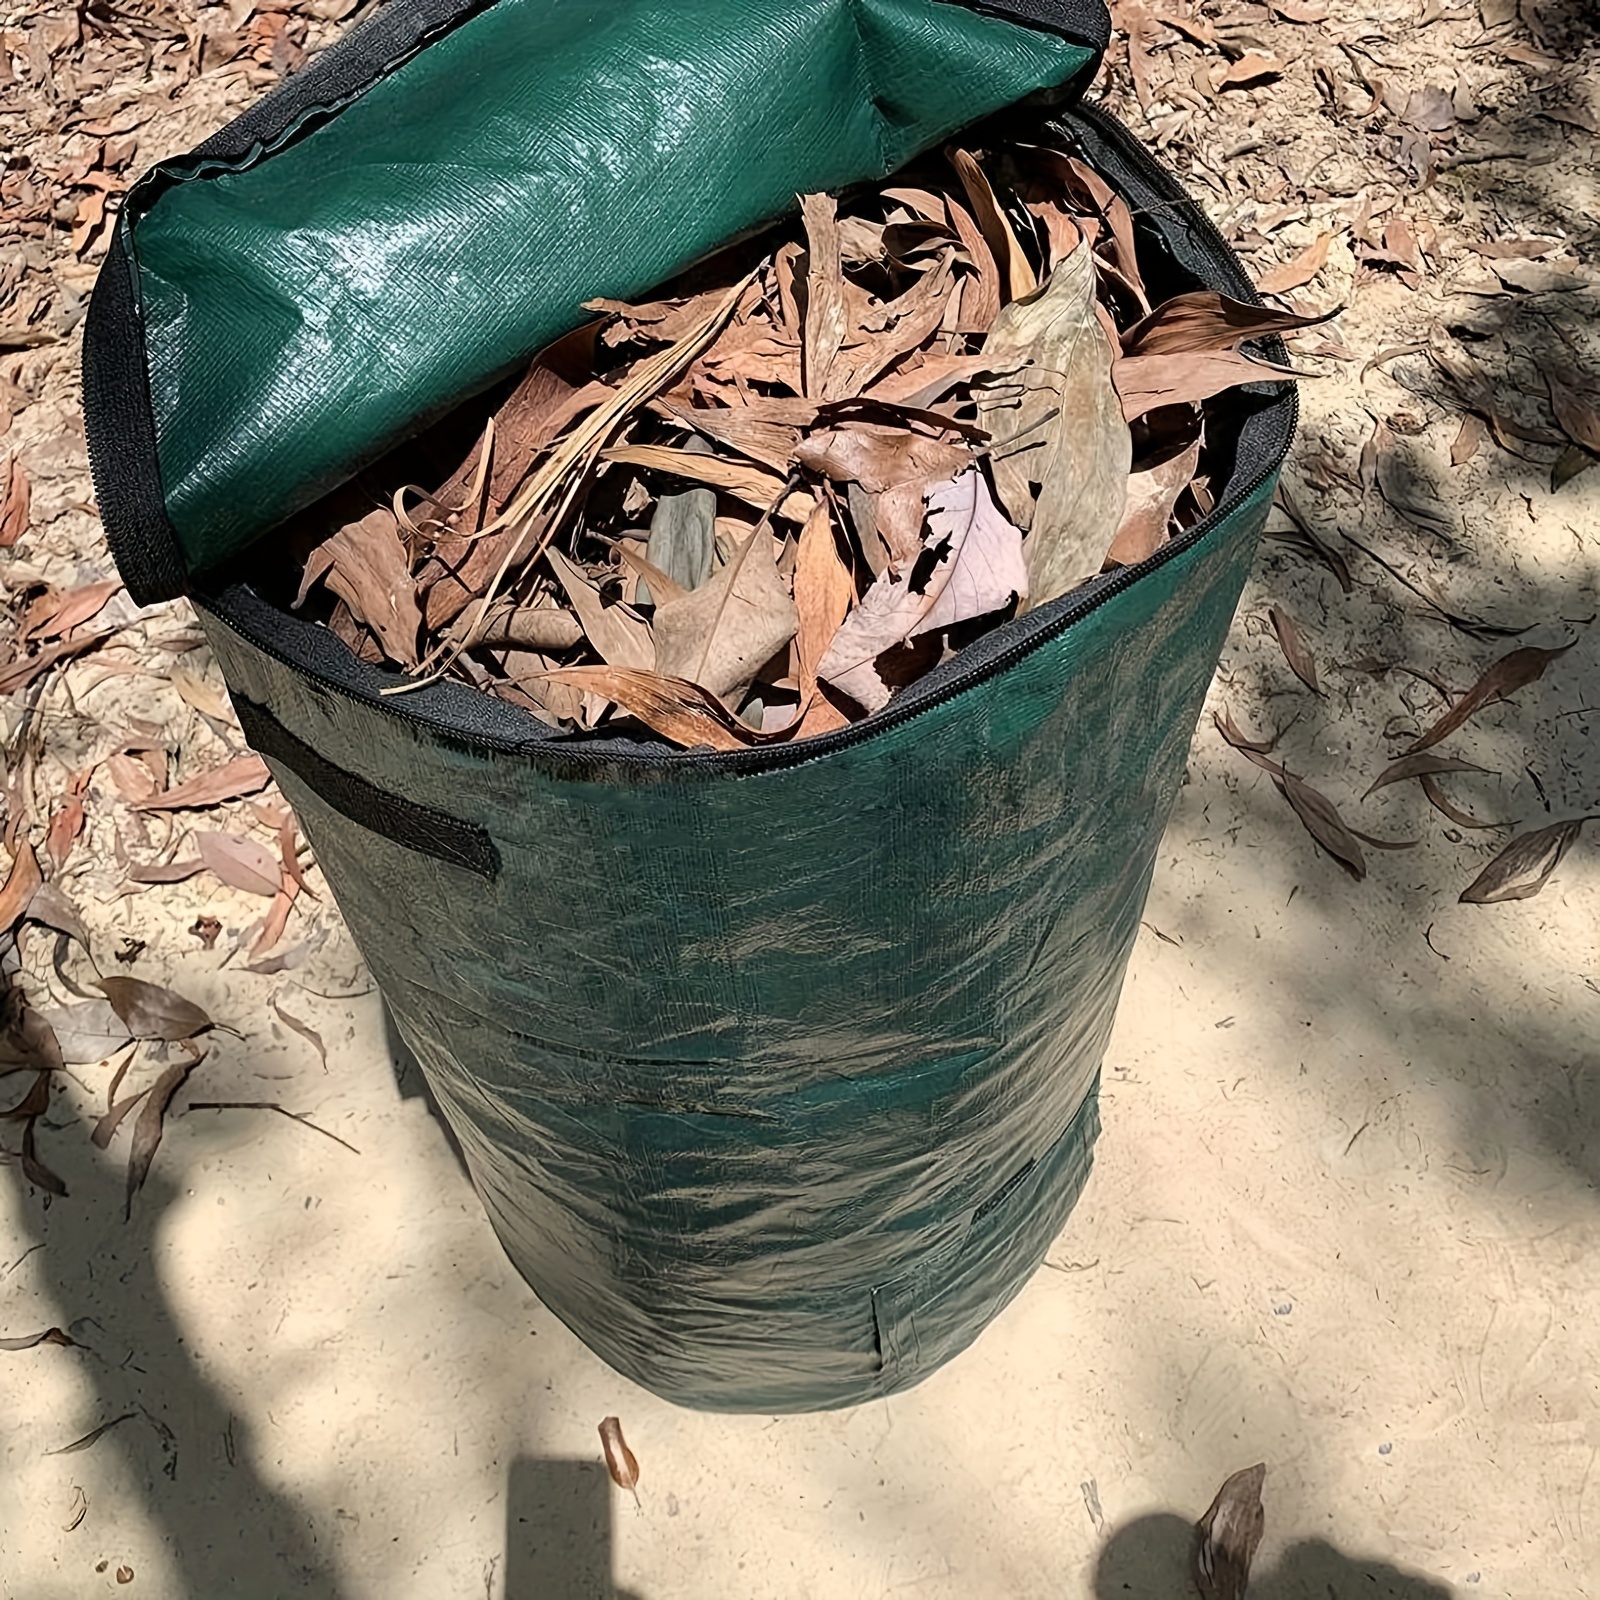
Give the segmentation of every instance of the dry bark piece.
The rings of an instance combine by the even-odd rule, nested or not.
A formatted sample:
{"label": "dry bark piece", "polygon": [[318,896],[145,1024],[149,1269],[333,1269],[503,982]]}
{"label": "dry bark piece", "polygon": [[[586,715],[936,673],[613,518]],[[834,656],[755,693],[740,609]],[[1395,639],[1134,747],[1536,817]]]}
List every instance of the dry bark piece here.
{"label": "dry bark piece", "polygon": [[1030,299],[1015,301],[999,314],[984,341],[984,354],[993,358],[997,379],[972,386],[980,420],[993,437],[991,464],[999,497],[1012,522],[1029,534],[1025,547],[1030,605],[1045,604],[1097,572],[1122,520],[1132,455],[1131,437],[1110,380],[1114,351],[1095,312],[1095,259],[1082,247],[1057,266],[1042,290]]}
{"label": "dry bark piece", "polygon": [[606,1466],[611,1479],[620,1488],[632,1493],[638,1503],[637,1486],[640,1474],[637,1459],[625,1441],[619,1419],[610,1415],[601,1421],[599,1430]]}
{"label": "dry bark piece", "polygon": [[1275,605],[1269,609],[1269,616],[1279,643],[1286,660],[1293,671],[1314,693],[1321,693],[1313,654],[1305,642],[1293,617],[1282,607]]}
{"label": "dry bark piece", "polygon": [[1202,1600],[1244,1600],[1252,1564],[1264,1531],[1264,1512],[1261,1495],[1266,1469],[1263,1462],[1233,1474],[1223,1483],[1211,1505],[1198,1524],[1194,1560],[1194,1578]]}
{"label": "dry bark piece", "polygon": [[1436,745],[1460,727],[1480,710],[1509,696],[1540,678],[1550,663],[1571,649],[1576,642],[1575,638],[1566,645],[1550,649],[1529,646],[1515,649],[1492,664],[1466,694],[1413,744],[1407,754],[1415,754]]}
{"label": "dry bark piece", "polygon": [[1540,892],[1579,835],[1584,824],[1597,818],[1592,815],[1564,821],[1519,836],[1511,841],[1459,896],[1460,903],[1489,904],[1532,897]]}
{"label": "dry bark piece", "polygon": [[131,977],[115,976],[99,979],[97,985],[132,1037],[176,1042],[189,1039],[213,1026],[212,1020],[201,1008],[168,988]]}
{"label": "dry bark piece", "polygon": [[131,803],[134,810],[163,810],[202,809],[257,792],[271,782],[271,775],[265,763],[258,755],[250,754],[234,758],[222,767],[195,777],[159,794]]}

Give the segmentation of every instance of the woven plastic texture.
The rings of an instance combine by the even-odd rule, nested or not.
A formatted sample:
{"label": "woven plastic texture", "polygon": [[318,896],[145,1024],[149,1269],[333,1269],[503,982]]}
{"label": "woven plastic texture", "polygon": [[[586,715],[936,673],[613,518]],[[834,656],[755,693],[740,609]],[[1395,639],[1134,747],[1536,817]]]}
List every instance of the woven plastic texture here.
{"label": "woven plastic texture", "polygon": [[499,0],[405,61],[319,126],[309,110],[292,138],[226,162],[197,154],[166,165],[130,203],[123,237],[136,266],[166,507],[191,570],[212,565],[340,482],[439,411],[479,390],[584,317],[580,302],[596,295],[636,297],[722,243],[792,210],[796,194],[884,176],[948,134],[1036,90],[1066,83],[1093,53],[1060,37],[933,0]]}

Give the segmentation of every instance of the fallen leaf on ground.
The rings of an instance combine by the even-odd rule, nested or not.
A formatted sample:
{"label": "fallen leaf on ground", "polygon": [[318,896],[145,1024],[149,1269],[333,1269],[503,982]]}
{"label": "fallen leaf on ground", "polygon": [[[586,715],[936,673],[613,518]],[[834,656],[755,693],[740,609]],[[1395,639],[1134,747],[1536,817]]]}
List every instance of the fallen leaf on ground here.
{"label": "fallen leaf on ground", "polygon": [[1511,841],[1459,896],[1461,903],[1488,904],[1531,897],[1540,892],[1579,835],[1585,822],[1596,820],[1592,815],[1560,822],[1519,836]]}
{"label": "fallen leaf on ground", "polygon": [[1509,825],[1501,822],[1480,820],[1451,802],[1433,776],[1425,773],[1420,779],[1420,787],[1430,803],[1445,816],[1460,826],[1477,829],[1502,827]]}
{"label": "fallen leaf on ground", "polygon": [[46,883],[36,890],[25,913],[27,919],[71,936],[87,951],[90,947],[90,937],[77,909],[64,893],[52,883]]}
{"label": "fallen leaf on ground", "polygon": [[62,1060],[68,1065],[90,1065],[106,1060],[133,1037],[107,1001],[95,1000],[72,1006],[40,1008],[36,1014],[50,1027]]}
{"label": "fallen leaf on ground", "polygon": [[1296,256],[1264,273],[1257,281],[1258,291],[1268,294],[1280,294],[1307,285],[1319,274],[1326,263],[1334,235],[1324,233]]}
{"label": "fallen leaf on ground", "polygon": [[279,892],[281,884],[281,862],[268,848],[256,840],[218,832],[196,832],[194,843],[205,866],[226,885],[244,892],[273,897]]}
{"label": "fallen leaf on ground", "polygon": [[19,460],[13,455],[8,458],[3,491],[0,491],[0,549],[10,549],[26,530],[29,522],[31,491],[29,479]]}
{"label": "fallen leaf on ground", "polygon": [[135,1123],[127,1176],[125,1219],[130,1218],[133,1197],[143,1185],[163,1134],[165,1113],[172,1096],[197,1065],[193,1060],[175,1063],[166,1068],[150,1089]]}
{"label": "fallen leaf on ground", "polygon": [[1449,772],[1467,771],[1481,774],[1489,770],[1459,758],[1435,755],[1427,752],[1420,752],[1399,758],[1389,765],[1369,787],[1362,798],[1394,783]]}
{"label": "fallen leaf on ground", "polygon": [[1420,752],[1442,741],[1484,707],[1504,699],[1540,678],[1550,663],[1570,650],[1577,641],[1573,640],[1566,645],[1550,649],[1524,647],[1514,650],[1491,665],[1466,694],[1413,744],[1408,754]]}
{"label": "fallen leaf on ground", "polygon": [[[1544,372],[1556,421],[1571,440],[1591,454],[1600,455],[1600,410],[1580,393],[1576,383],[1569,383],[1547,365]],[[1592,387],[1585,382],[1584,388]]]}
{"label": "fallen leaf on ground", "polygon": [[32,845],[25,840],[19,840],[5,883],[0,889],[0,935],[9,932],[24,915],[33,897],[44,880]]}
{"label": "fallen leaf on ground", "polygon": [[43,1453],[48,1456],[62,1455],[82,1451],[92,1447],[103,1435],[123,1422],[134,1418],[138,1413],[129,1411],[101,1425],[68,1445]]}
{"label": "fallen leaf on ground", "polygon": [[213,1026],[212,1019],[200,1007],[168,988],[133,977],[111,976],[97,981],[112,1008],[134,1038],[175,1042],[191,1038]]}
{"label": "fallen leaf on ground", "polygon": [[257,755],[249,754],[234,758],[222,767],[187,780],[161,793],[133,803],[133,810],[160,810],[201,809],[257,792],[271,782],[271,775],[264,761]]}
{"label": "fallen leaf on ground", "polygon": [[16,1337],[0,1338],[0,1351],[22,1351],[34,1348],[43,1343],[61,1346],[76,1347],[79,1343],[59,1327],[52,1326],[35,1335]]}
{"label": "fallen leaf on ground", "polygon": [[1292,616],[1281,607],[1274,605],[1269,609],[1269,616],[1286,661],[1297,676],[1315,693],[1321,693],[1316,671],[1314,656],[1306,645]]}
{"label": "fallen leaf on ground", "polygon": [[625,1441],[619,1419],[611,1415],[602,1420],[599,1429],[607,1470],[612,1480],[619,1488],[633,1493],[637,1502],[637,1486],[640,1474],[637,1460]]}
{"label": "fallen leaf on ground", "polygon": [[285,1010],[277,998],[273,997],[271,1004],[274,1011],[283,1023],[309,1042],[317,1052],[325,1071],[327,1067],[327,1054],[326,1047],[320,1033]]}
{"label": "fallen leaf on ground", "polygon": [[1250,51],[1212,75],[1213,87],[1220,92],[1232,88],[1242,88],[1257,85],[1269,79],[1281,76],[1284,70],[1282,62],[1254,51]]}
{"label": "fallen leaf on ground", "polygon": [[1235,1473],[1225,1481],[1197,1527],[1197,1541],[1194,1554],[1194,1577],[1203,1600],[1244,1600],[1253,1561],[1264,1531],[1264,1512],[1261,1496],[1266,1470],[1263,1462]]}

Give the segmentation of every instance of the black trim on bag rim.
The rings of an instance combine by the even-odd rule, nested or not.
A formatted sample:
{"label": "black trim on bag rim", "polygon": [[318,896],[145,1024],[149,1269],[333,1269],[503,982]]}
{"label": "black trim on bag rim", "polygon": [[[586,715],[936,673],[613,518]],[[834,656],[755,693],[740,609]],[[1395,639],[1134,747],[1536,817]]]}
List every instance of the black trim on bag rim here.
{"label": "black trim on bag rim", "polygon": [[335,765],[289,731],[267,709],[236,693],[231,697],[241,728],[251,746],[263,756],[280,763],[309,787],[320,799],[351,821],[398,844],[473,873],[492,882],[500,871],[499,851],[485,828],[391,793]]}
{"label": "black trim on bag rim", "polygon": [[[209,163],[224,171],[253,163],[329,120],[421,51],[492,7],[497,0],[393,0],[269,94],[185,155],[160,163],[135,184],[118,215],[106,261],[93,289],[85,330],[83,377],[87,449],[97,502],[119,573],[137,604],[151,604],[187,593],[191,575],[166,505],[138,285],[133,223],[169,186],[202,174]],[[1095,53],[1072,85],[1078,91],[1089,81],[1110,41],[1110,14],[1104,0],[937,0],[1070,39]]]}

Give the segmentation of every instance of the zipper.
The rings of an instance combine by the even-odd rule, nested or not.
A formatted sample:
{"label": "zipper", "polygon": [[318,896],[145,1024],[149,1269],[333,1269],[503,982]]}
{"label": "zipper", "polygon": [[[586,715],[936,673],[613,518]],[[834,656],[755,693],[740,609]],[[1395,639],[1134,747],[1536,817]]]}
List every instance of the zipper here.
{"label": "zipper", "polygon": [[[675,776],[745,776],[777,771],[840,752],[900,726],[1006,671],[1166,564],[1200,545],[1278,474],[1298,420],[1298,397],[1291,387],[1276,447],[1264,462],[1191,530],[1139,563],[1125,567],[1057,602],[1062,608],[1049,624],[974,664],[970,673],[954,672],[934,690],[919,696],[913,687],[867,720],[799,744],[728,752],[675,752],[660,746],[635,750],[609,740],[603,750],[560,735],[519,739],[479,733],[411,709],[405,698],[336,682],[292,654],[241,615],[236,587],[210,595],[196,589],[194,599],[257,650],[345,699],[369,706],[458,746],[491,754],[518,754],[577,779],[622,770],[668,782]],[[1072,140],[1071,119],[1087,125],[1145,185],[1170,204],[1183,210],[1202,259],[1237,297],[1259,305],[1260,300],[1221,233],[1175,179],[1112,113],[1080,102],[1067,119],[1052,119],[1047,126]],[[1277,357],[1282,358],[1281,340],[1261,340]],[[1016,4],[1046,4],[1048,0],[1007,0]]]}

